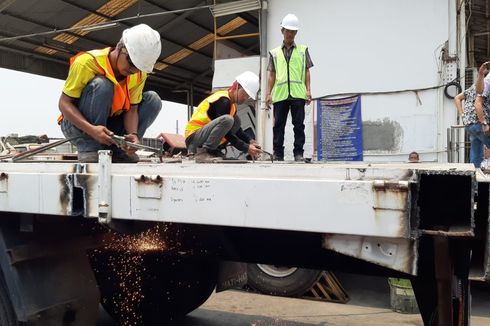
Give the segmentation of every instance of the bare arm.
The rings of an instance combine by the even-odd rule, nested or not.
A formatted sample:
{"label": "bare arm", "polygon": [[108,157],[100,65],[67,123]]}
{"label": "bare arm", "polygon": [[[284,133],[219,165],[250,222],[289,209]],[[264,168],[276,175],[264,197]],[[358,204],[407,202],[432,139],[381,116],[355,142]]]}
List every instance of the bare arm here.
{"label": "bare arm", "polygon": [[489,71],[487,66],[490,62],[486,62],[482,64],[479,69],[478,72],[477,80],[475,85],[477,94],[482,94],[484,90],[484,79],[486,75]]}
{"label": "bare arm", "polygon": [[475,111],[477,116],[480,123],[486,123],[486,120],[483,111],[483,103],[484,99],[482,96],[478,96],[475,101]]}
{"label": "bare arm", "polygon": [[462,100],[463,101],[465,99],[464,92],[459,93],[454,99],[456,108],[457,108],[458,113],[461,117],[463,114]]}
{"label": "bare arm", "polygon": [[[129,111],[125,112],[124,117],[124,125],[127,135],[125,135],[126,140],[138,144],[139,142],[139,135],[137,135],[139,119],[138,110],[138,105],[132,105]],[[136,152],[136,148],[129,147],[123,149],[129,154]]]}
{"label": "bare arm", "polygon": [[271,93],[275,83],[276,77],[276,73],[273,71],[269,71],[268,77],[267,90],[266,101],[266,105],[269,106],[272,104],[272,97]]}
{"label": "bare arm", "polygon": [[484,98],[481,96],[477,96],[476,100],[475,101],[475,111],[479,121],[482,125],[482,129],[485,136],[486,136],[490,135],[490,128],[488,125],[484,115],[483,108],[483,104]]}
{"label": "bare arm", "polygon": [[96,126],[87,121],[85,117],[81,113],[78,108],[75,104],[75,99],[72,98],[62,93],[59,100],[59,108],[64,118],[71,122],[74,126],[81,130],[101,144],[109,145],[113,144],[111,137],[113,133],[104,126]]}
{"label": "bare arm", "polygon": [[311,95],[310,78],[310,71],[308,67],[306,70],[305,81],[307,96],[307,102],[308,106],[310,104],[312,99]]}
{"label": "bare arm", "polygon": [[128,134],[136,134],[138,130],[139,117],[138,114],[138,105],[132,105],[128,111],[124,113],[124,125],[125,129]]}

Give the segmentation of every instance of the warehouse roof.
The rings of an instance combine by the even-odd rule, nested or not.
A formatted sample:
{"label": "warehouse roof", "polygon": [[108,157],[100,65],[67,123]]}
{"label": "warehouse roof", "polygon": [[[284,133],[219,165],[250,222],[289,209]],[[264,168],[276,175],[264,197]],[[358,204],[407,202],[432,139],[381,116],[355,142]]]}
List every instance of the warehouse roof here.
{"label": "warehouse roof", "polygon": [[[142,23],[148,24],[161,34],[163,50],[155,69],[148,81],[149,87],[159,92],[163,99],[186,103],[186,91],[193,90],[195,103],[204,97],[210,91],[213,72],[213,58],[215,21],[209,7],[214,3],[210,0],[181,0],[177,1],[159,0],[96,0],[88,1],[66,0],[0,0],[0,67],[12,69],[62,79],[66,78],[69,58],[81,51],[112,46],[118,42],[124,29]],[[216,17],[216,27],[219,37],[244,34],[254,34],[258,32],[258,11]],[[259,54],[259,40],[257,36],[220,40],[220,45],[228,49],[228,53],[251,55]],[[218,3],[232,2],[224,0]],[[98,27],[85,27],[94,25]]]}

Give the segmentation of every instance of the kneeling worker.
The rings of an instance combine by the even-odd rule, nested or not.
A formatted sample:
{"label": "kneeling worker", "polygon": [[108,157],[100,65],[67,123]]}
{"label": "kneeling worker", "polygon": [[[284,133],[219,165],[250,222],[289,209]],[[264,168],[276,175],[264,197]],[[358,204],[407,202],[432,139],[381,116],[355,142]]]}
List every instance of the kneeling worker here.
{"label": "kneeling worker", "polygon": [[115,48],[108,48],[80,53],[70,59],[70,69],[59,102],[59,108],[62,114],[58,121],[66,138],[79,137],[72,141],[77,148],[79,161],[88,163],[98,161],[98,150],[109,149],[113,150],[113,162],[137,162],[138,158],[134,148],[129,147],[121,149],[116,147],[111,137],[114,133],[118,135],[125,135],[126,140],[133,143],[139,143],[146,130],[153,122],[159,113],[162,105],[160,97],[154,92],[143,92],[147,74],[152,72],[154,65],[161,53],[161,42],[159,33],[145,24],[141,24],[125,30],[122,37]]}
{"label": "kneeling worker", "polygon": [[195,154],[196,161],[204,161],[223,157],[221,151],[218,147],[225,144],[229,141],[237,149],[248,154],[253,157],[257,157],[261,151],[260,147],[240,128],[240,121],[236,113],[236,104],[243,104],[248,98],[256,99],[256,95],[259,88],[259,79],[257,75],[248,71],[239,75],[228,90],[218,91],[211,95],[201,102],[192,116],[186,127],[185,134],[187,150],[191,154]]}

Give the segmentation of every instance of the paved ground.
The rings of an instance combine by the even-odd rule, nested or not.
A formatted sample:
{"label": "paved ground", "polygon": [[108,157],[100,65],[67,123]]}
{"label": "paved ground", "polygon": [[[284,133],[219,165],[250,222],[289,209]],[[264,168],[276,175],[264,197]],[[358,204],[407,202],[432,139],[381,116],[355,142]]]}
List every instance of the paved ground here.
{"label": "paved ground", "polygon": [[[351,298],[349,304],[339,304],[298,299],[274,297],[239,291],[227,291],[212,295],[208,301],[200,308],[189,315],[177,326],[320,326],[374,326],[385,325],[408,326],[423,326],[421,318],[418,314],[413,315],[401,314],[393,312],[389,309],[389,288],[384,278],[347,275],[339,276]],[[480,287],[473,287],[472,326],[490,326],[490,289],[484,289]],[[99,325],[113,325],[107,320]]]}

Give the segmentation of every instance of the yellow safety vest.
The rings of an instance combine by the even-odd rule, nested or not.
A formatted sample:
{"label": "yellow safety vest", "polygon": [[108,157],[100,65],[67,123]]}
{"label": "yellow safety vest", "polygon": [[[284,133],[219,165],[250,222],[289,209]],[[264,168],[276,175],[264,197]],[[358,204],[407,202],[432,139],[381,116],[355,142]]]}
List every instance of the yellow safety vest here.
{"label": "yellow safety vest", "polygon": [[[126,79],[125,87],[121,86],[115,76],[110,63],[109,56],[111,48],[107,48],[103,49],[93,50],[85,52],[81,52],[70,58],[70,67],[79,55],[89,54],[94,58],[100,73],[108,79],[114,84],[114,94],[112,103],[111,114],[110,116],[116,116],[130,109],[130,98],[129,93],[131,89],[138,85],[142,77],[141,72],[127,76]],[[63,119],[62,114],[58,118],[58,124],[60,124]]]}
{"label": "yellow safety vest", "polygon": [[270,51],[274,62],[276,78],[272,93],[272,102],[274,103],[289,99],[288,98],[290,94],[292,98],[307,99],[306,84],[305,85],[306,69],[306,53],[307,47],[304,45],[296,45],[293,49],[288,65],[281,46]]}
{"label": "yellow safety vest", "polygon": [[[202,101],[199,105],[189,121],[186,126],[185,133],[185,137],[186,139],[191,135],[211,121],[208,115],[208,111],[210,107],[210,104],[215,102],[221,98],[224,97],[228,98],[231,101],[227,90],[223,91],[219,91],[214,93]],[[231,104],[230,113],[232,117],[236,114],[236,110],[235,104]],[[221,145],[227,141],[224,137],[221,141]]]}

